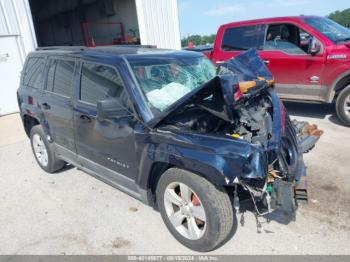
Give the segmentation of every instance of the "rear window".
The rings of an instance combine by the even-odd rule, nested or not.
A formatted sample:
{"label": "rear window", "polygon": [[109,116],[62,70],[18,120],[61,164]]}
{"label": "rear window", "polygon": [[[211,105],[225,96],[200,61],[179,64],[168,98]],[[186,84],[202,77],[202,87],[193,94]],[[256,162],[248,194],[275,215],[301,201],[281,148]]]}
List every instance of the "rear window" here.
{"label": "rear window", "polygon": [[32,88],[41,89],[42,87],[43,74],[44,66],[45,61],[44,58],[38,58],[34,57],[28,59],[24,73],[23,82],[24,85]]}
{"label": "rear window", "polygon": [[221,46],[222,50],[227,51],[237,51],[246,50],[252,48],[258,49],[262,49],[264,43],[265,29],[266,25],[252,25],[254,26],[249,26],[229,28],[225,30]]}
{"label": "rear window", "polygon": [[75,65],[74,61],[58,60],[51,60],[50,66],[48,72],[47,81],[47,85],[46,89],[51,92],[65,96],[70,97],[71,97],[72,93],[73,85],[73,81],[74,69]]}

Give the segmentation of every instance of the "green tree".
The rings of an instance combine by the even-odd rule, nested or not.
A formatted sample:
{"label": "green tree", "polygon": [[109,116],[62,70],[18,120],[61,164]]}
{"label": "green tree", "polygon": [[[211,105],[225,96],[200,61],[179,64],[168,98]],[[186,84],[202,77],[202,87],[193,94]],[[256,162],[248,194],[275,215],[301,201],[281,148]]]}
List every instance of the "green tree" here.
{"label": "green tree", "polygon": [[191,42],[195,45],[203,45],[208,43],[210,44],[214,43],[216,35],[214,34],[210,35],[206,35],[204,36],[196,35],[191,35],[187,37],[182,38],[181,43],[182,47],[186,47],[187,46],[189,42]]}
{"label": "green tree", "polygon": [[202,36],[202,42],[200,43],[204,44],[208,44],[207,43],[211,44],[214,43],[216,35],[217,34],[214,34],[210,35]]}
{"label": "green tree", "polygon": [[328,15],[328,19],[329,18],[342,25],[346,27],[350,27],[350,8],[349,8],[342,11],[336,11]]}

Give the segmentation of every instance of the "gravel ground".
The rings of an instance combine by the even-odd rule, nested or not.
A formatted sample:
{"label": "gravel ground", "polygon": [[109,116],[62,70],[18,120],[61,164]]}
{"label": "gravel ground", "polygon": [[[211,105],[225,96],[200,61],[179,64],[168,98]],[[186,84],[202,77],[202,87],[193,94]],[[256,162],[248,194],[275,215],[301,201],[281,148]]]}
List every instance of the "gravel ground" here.
{"label": "gravel ground", "polygon": [[[29,141],[24,134],[18,114],[0,117],[0,254],[193,254],[193,252],[180,244],[169,234],[158,212],[134,199],[75,168],[69,168],[56,174],[47,174],[38,167],[31,152]],[[350,133],[350,128],[341,126],[334,115],[334,109],[330,106],[287,103],[287,107],[293,117],[318,124],[325,132],[315,149],[310,153],[305,155],[305,160],[308,167],[309,203],[300,207],[297,213],[296,221],[290,221],[281,214],[273,215],[269,224],[262,218],[262,232],[258,233],[256,221],[251,208],[238,215],[238,225],[234,236],[229,242],[210,254],[350,254]]]}

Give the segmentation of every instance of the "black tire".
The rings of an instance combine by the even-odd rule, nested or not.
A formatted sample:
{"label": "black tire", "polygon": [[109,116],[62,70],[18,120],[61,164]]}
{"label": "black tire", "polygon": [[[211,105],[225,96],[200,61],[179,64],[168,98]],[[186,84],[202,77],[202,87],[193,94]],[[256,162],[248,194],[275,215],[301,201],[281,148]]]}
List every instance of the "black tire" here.
{"label": "black tire", "polygon": [[346,105],[350,106],[350,101],[349,103],[350,95],[350,85],[349,85],[342,90],[337,98],[336,103],[336,110],[338,118],[341,120],[343,124],[350,127],[350,112],[345,111],[345,107]]}
{"label": "black tire", "polygon": [[[30,132],[30,139],[31,143],[32,151],[37,162],[40,167],[45,171],[49,173],[53,173],[61,169],[62,169],[65,164],[66,163],[62,160],[57,158],[55,154],[54,148],[53,144],[52,144],[48,142],[45,134],[41,126],[37,125],[33,127],[32,128]],[[36,135],[40,136],[40,137],[45,145],[47,153],[47,157],[48,161],[47,160],[47,165],[44,165],[41,163],[36,155],[34,148],[34,144],[33,137]]]}
{"label": "black tire", "polygon": [[[193,250],[203,252],[211,251],[225,243],[228,239],[233,228],[236,218],[234,215],[232,205],[229,196],[224,188],[220,188],[215,186],[210,182],[204,178],[191,172],[176,168],[170,168],[161,176],[158,183],[156,192],[157,202],[161,215],[168,229],[177,240],[185,246]],[[173,183],[180,183],[184,184],[194,191],[198,197],[204,209],[206,218],[206,226],[200,238],[195,240],[187,238],[180,234],[170,221],[165,208],[164,197],[166,188]]]}

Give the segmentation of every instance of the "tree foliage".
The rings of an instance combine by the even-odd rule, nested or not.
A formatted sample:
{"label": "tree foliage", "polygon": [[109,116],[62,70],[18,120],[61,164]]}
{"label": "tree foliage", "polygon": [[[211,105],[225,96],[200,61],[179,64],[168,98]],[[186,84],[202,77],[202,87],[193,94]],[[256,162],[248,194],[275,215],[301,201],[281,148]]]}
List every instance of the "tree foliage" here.
{"label": "tree foliage", "polygon": [[214,43],[216,35],[217,34],[213,34],[209,35],[203,35],[205,36],[197,35],[191,35],[182,39],[181,41],[181,45],[184,47],[186,47],[187,46],[189,42],[191,42],[195,45],[204,45],[209,43],[210,44]]}
{"label": "tree foliage", "polygon": [[350,27],[350,8],[349,8],[342,11],[336,11],[328,15],[328,19],[329,18],[342,25],[346,27]]}

